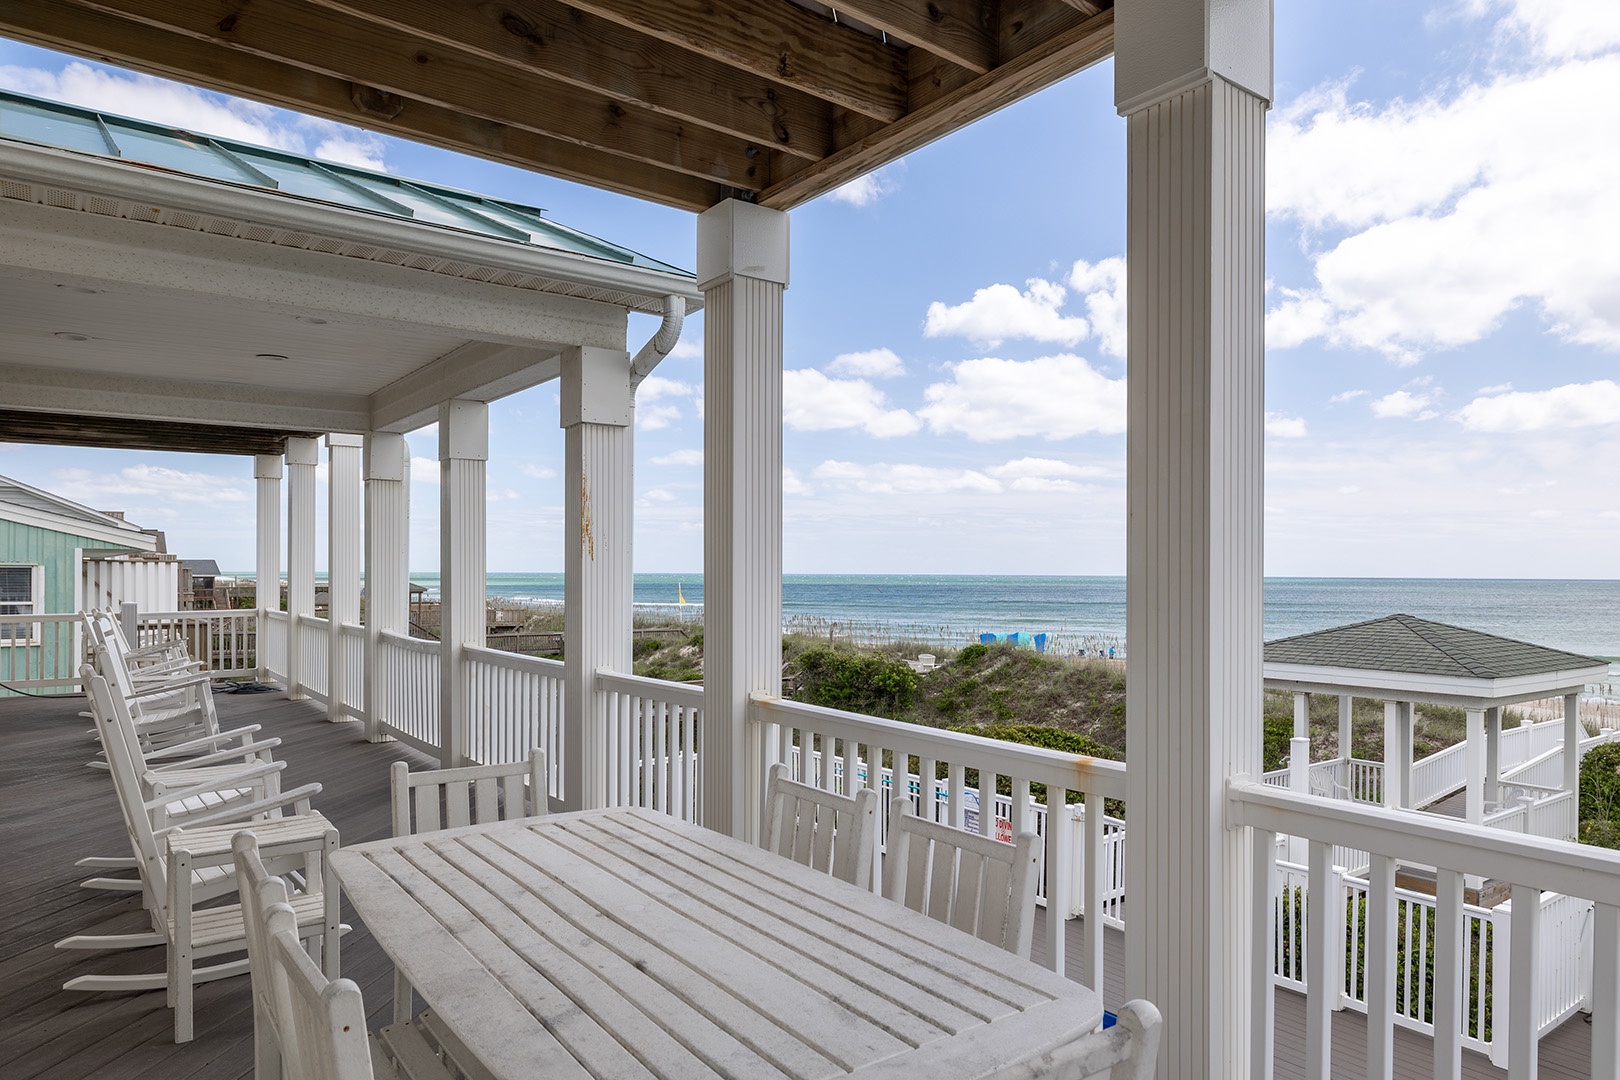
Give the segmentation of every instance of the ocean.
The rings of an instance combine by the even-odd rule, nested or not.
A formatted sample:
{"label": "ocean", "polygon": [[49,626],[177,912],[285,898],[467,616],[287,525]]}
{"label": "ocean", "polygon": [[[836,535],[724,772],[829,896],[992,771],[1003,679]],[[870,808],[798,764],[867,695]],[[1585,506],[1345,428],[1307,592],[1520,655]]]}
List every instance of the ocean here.
{"label": "ocean", "polygon": [[[1061,652],[1125,647],[1125,580],[1121,577],[862,575],[786,575],[783,582],[784,620],[790,629],[870,640],[919,640],[958,645],[984,632],[1046,633]],[[1338,578],[1267,578],[1265,585],[1264,635],[1269,640],[1400,612],[1589,655],[1620,659],[1620,581]],[[701,618],[702,575],[637,574],[633,594],[638,611],[694,619]],[[564,592],[562,574],[491,573],[488,578],[489,596],[560,603]],[[412,580],[436,590],[437,574],[412,574]]]}

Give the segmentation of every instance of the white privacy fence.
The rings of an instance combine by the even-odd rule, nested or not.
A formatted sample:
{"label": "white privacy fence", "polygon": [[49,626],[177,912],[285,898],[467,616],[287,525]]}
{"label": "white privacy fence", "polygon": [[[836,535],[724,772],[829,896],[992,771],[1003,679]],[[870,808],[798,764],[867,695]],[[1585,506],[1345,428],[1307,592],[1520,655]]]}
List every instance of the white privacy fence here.
{"label": "white privacy fence", "polygon": [[703,688],[699,685],[677,683],[617,673],[603,669],[596,674],[596,687],[602,697],[603,729],[606,734],[606,804],[650,807],[686,821],[696,821],[699,795],[697,740],[703,717]]}

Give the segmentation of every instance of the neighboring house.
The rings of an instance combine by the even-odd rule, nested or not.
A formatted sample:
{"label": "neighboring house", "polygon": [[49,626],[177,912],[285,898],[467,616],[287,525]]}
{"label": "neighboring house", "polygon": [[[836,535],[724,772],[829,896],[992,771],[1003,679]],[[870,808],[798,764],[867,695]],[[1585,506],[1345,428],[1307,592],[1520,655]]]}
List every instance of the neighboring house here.
{"label": "neighboring house", "polygon": [[[117,563],[132,554],[156,556],[160,539],[113,514],[100,512],[0,475],[0,681],[14,685],[40,682],[72,670],[75,635],[72,627],[41,620],[36,616],[74,612],[87,605],[105,606],[106,597],[89,598],[85,595],[87,578],[100,593],[101,573],[86,574],[86,552],[92,564]],[[0,696],[11,693],[0,686]]]}

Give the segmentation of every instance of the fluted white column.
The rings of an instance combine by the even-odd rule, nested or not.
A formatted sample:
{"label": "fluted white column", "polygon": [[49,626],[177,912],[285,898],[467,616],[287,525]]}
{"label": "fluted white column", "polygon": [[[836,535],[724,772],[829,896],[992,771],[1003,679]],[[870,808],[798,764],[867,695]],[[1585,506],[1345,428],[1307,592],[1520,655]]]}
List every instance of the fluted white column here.
{"label": "fluted white column", "polygon": [[342,720],[346,714],[344,702],[348,695],[345,641],[342,629],[344,624],[358,624],[360,620],[360,593],[362,494],[362,436],[330,433],[326,439],[328,454],[328,590],[329,598],[327,712],[329,720]]}
{"label": "fluted white column", "polygon": [[1127,996],[1153,1000],[1165,1020],[1158,1076],[1172,1080],[1264,1075],[1269,1046],[1251,1046],[1253,897],[1252,838],[1247,830],[1225,828],[1223,788],[1228,777],[1261,772],[1264,353],[1264,118],[1271,90],[1271,0],[1135,0],[1116,9],[1116,105],[1127,120],[1128,179],[1127,242],[1128,285],[1127,618],[1130,655],[1127,890],[1132,907],[1127,946]]}
{"label": "fluted white column", "polygon": [[566,646],[564,656],[563,804],[569,809],[597,808],[609,803],[610,741],[616,737],[594,685],[598,667],[628,673],[632,665],[632,584],[633,476],[629,355],[622,351],[588,347],[569,349],[562,356],[560,422],[565,431],[565,490],[564,541]]}
{"label": "fluted white column", "polygon": [[763,790],[761,734],[747,722],[748,698],[754,692],[781,694],[782,436],[783,293],[789,280],[789,217],[784,213],[729,199],[699,216],[697,238],[698,280],[705,293],[705,453],[704,526],[705,716],[700,742],[702,822],[708,827],[750,840],[757,836]]}
{"label": "fluted white column", "polygon": [[255,455],[254,462],[256,502],[255,584],[257,680],[264,683],[269,677],[266,661],[266,641],[270,623],[265,616],[267,612],[280,610],[281,491],[283,472],[283,459],[276,455]]}
{"label": "fluted white column", "polygon": [[440,626],[441,648],[440,702],[440,761],[443,768],[467,764],[468,700],[464,646],[483,646],[486,632],[486,473],[488,449],[488,409],[486,403],[456,398],[441,404],[439,412],[440,507]]}
{"label": "fluted white column", "polygon": [[367,738],[376,742],[382,737],[378,728],[383,698],[383,671],[380,634],[385,630],[406,634],[409,626],[409,447],[402,433],[372,432],[366,436],[363,456],[365,495],[365,714]]}
{"label": "fluted white column", "polygon": [[285,452],[287,497],[288,637],[288,698],[302,701],[305,696],[302,680],[300,617],[314,614],[314,570],[316,539],[316,475],[319,452],[319,439],[292,437],[287,440]]}

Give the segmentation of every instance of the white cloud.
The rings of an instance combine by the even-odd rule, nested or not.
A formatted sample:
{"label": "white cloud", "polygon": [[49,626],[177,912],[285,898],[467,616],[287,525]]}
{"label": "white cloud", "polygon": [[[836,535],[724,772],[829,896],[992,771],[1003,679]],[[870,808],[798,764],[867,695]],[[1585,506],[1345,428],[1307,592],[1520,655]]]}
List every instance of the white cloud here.
{"label": "white cloud", "polygon": [[116,510],[123,509],[125,503],[155,498],[164,502],[206,504],[247,502],[251,498],[245,483],[234,478],[197,471],[185,471],[143,464],[126,467],[110,473],[102,473],[80,468],[60,469],[53,472],[53,491],[64,497],[96,508]]}
{"label": "white cloud", "polygon": [[926,406],[917,412],[936,434],[961,433],[976,441],[993,441],[1022,436],[1062,439],[1088,434],[1119,434],[1125,430],[1126,404],[1125,379],[1109,379],[1080,357],[1064,354],[1027,361],[981,358],[948,365],[952,381],[932,384],[925,389]]}
{"label": "white cloud", "polygon": [[671,503],[678,501],[678,497],[667,490],[659,488],[653,488],[643,493],[642,500],[646,504]]}
{"label": "white cloud", "polygon": [[1486,391],[1463,407],[1456,415],[1466,429],[1484,432],[1524,432],[1548,429],[1585,427],[1620,422],[1620,385],[1611,380],[1600,380],[1591,383],[1566,385],[1541,391],[1518,391],[1485,396]]}
{"label": "white cloud", "polygon": [[1055,459],[1026,456],[1000,465],[987,467],[983,471],[987,474],[998,479],[1015,481],[1021,479],[1071,479],[1076,478],[1095,479],[1110,475],[1108,470],[1098,466],[1082,466]]}
{"label": "white cloud", "polygon": [[640,384],[635,394],[637,405],[652,403],[670,397],[683,397],[691,395],[695,389],[691,384],[677,380],[665,378],[655,374],[647,376]]}
{"label": "white cloud", "polygon": [[703,451],[699,449],[682,449],[650,459],[653,464],[667,466],[702,466],[704,458]]}
{"label": "white cloud", "polygon": [[1336,404],[1349,402],[1366,395],[1368,391],[1361,389],[1355,389],[1341,392],[1333,395],[1329,398],[1330,403]]}
{"label": "white cloud", "polygon": [[784,466],[782,477],[782,487],[784,495],[801,496],[807,496],[813,494],[813,490],[798,475],[792,468]]}
{"label": "white cloud", "polygon": [[1368,403],[1374,415],[1380,418],[1403,418],[1419,420],[1433,419],[1439,413],[1429,408],[1433,398],[1428,394],[1414,394],[1406,390],[1398,390]]}
{"label": "white cloud", "polygon": [[1126,266],[1123,257],[1110,257],[1089,265],[1085,260],[1076,261],[1068,278],[1071,287],[1084,294],[1091,332],[1095,335],[1101,352],[1118,357],[1126,356],[1127,320],[1126,295]]}
{"label": "white cloud", "polygon": [[558,475],[555,470],[547,467],[530,464],[520,465],[520,474],[532,479],[543,480],[553,479]]}
{"label": "white cloud", "polygon": [[1479,388],[1476,393],[1481,396],[1486,396],[1504,393],[1514,390],[1512,382],[1506,382]]}
{"label": "white cloud", "polygon": [[384,141],[370,132],[145,75],[108,71],[74,60],[57,72],[20,66],[0,66],[0,86],[24,93],[234,140],[286,150],[379,171],[383,169]]}
{"label": "white cloud", "polygon": [[1030,278],[1023,292],[1008,284],[996,284],[977,290],[971,300],[952,306],[936,301],[930,304],[925,317],[924,333],[927,337],[962,336],[994,348],[1004,340],[1020,338],[1073,345],[1088,336],[1090,328],[1086,318],[1062,315],[1059,311],[1068,293],[1064,286],[1039,278]]}
{"label": "white cloud", "polygon": [[813,470],[814,479],[825,483],[849,487],[866,494],[893,495],[935,495],[959,492],[999,493],[1002,489],[1000,483],[979,471],[909,464],[878,463],[869,465],[828,459]]}
{"label": "white cloud", "polygon": [[889,408],[885,394],[864,379],[831,379],[815,368],[783,371],[783,423],[796,430],[815,431],[855,428],[879,438],[913,434],[921,427],[920,420],[907,410]]}
{"label": "white cloud", "polygon": [[411,461],[411,478],[415,481],[437,485],[440,481],[440,462],[436,459],[419,456],[412,456]]}
{"label": "white cloud", "polygon": [[1268,435],[1280,438],[1302,438],[1308,435],[1306,421],[1302,418],[1291,418],[1280,413],[1269,412],[1265,413],[1265,430]]}
{"label": "white cloud", "polygon": [[[1620,264],[1608,256],[1620,242],[1620,141],[1597,134],[1620,130],[1620,31],[1614,30],[1620,5],[1595,0],[1590,3],[1517,4],[1498,27],[1506,34],[1531,35],[1551,61],[1493,70],[1490,75],[1446,85],[1419,98],[1376,104],[1354,101],[1345,82],[1319,88],[1273,114],[1269,128],[1267,203],[1273,216],[1297,223],[1308,250],[1323,232],[1333,236],[1311,253],[1315,280],[1305,287],[1277,289],[1281,299],[1267,315],[1267,343],[1280,349],[1310,341],[1378,350],[1399,363],[1415,363],[1427,350],[1453,348],[1483,339],[1520,306],[1535,309],[1551,333],[1566,341],[1620,351]],[[1475,2],[1476,15],[1499,7]]]}
{"label": "white cloud", "polygon": [[702,339],[690,340],[684,338],[679,340],[669,354],[669,358],[677,360],[702,359],[704,352],[704,344]]}
{"label": "white cloud", "polygon": [[1549,519],[1556,518],[1561,516],[1561,512],[1554,509],[1543,508],[1530,511],[1529,516],[1533,518],[1542,519]]}
{"label": "white cloud", "polygon": [[680,409],[673,405],[646,405],[636,408],[636,429],[643,431],[655,431],[667,428],[682,415]]}
{"label": "white cloud", "polygon": [[838,355],[826,368],[831,374],[860,378],[889,378],[904,375],[906,369],[900,357],[890,349],[885,347],[871,350]]}
{"label": "white cloud", "polygon": [[899,186],[897,162],[863,175],[828,192],[828,198],[853,206],[865,207],[898,190]]}

